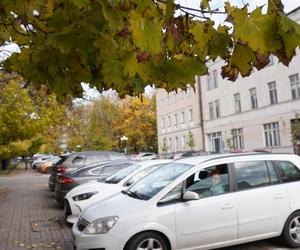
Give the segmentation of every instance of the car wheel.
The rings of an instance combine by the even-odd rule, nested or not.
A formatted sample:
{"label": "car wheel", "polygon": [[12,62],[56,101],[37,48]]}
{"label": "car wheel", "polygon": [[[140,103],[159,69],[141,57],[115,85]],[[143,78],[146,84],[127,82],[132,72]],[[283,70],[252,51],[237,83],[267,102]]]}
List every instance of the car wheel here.
{"label": "car wheel", "polygon": [[292,214],[291,214],[287,220],[284,226],[281,238],[286,245],[293,248],[297,248],[300,247],[300,212],[296,212]]}
{"label": "car wheel", "polygon": [[153,232],[143,232],[145,233],[141,233],[132,238],[128,243],[125,249],[128,250],[168,250],[167,244],[164,238],[158,234]]}

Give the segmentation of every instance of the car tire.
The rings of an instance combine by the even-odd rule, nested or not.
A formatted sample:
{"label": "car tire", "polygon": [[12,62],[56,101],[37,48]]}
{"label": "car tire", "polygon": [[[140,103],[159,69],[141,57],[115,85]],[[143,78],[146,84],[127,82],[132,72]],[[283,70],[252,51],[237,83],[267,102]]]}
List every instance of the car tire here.
{"label": "car tire", "polygon": [[167,244],[165,240],[162,236],[157,233],[153,232],[143,232],[133,237],[126,245],[125,250],[134,250],[143,249],[147,250],[149,249],[154,250],[159,249],[164,250],[168,250],[168,248]]}
{"label": "car tire", "polygon": [[289,216],[285,224],[280,238],[286,246],[293,248],[297,248],[300,247],[300,211],[296,211],[298,212],[295,212]]}

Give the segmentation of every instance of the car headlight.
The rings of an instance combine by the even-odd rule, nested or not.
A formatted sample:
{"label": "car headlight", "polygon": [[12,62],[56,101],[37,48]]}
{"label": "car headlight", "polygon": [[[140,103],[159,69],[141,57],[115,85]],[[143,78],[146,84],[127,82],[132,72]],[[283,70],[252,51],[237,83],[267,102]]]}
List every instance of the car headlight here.
{"label": "car headlight", "polygon": [[118,221],[119,217],[115,216],[111,216],[109,217],[101,218],[94,221],[88,225],[84,231],[85,234],[104,234],[108,232],[115,224]]}
{"label": "car headlight", "polygon": [[73,200],[76,201],[84,200],[88,199],[99,192],[96,191],[95,192],[91,192],[85,193],[78,195],[72,197]]}

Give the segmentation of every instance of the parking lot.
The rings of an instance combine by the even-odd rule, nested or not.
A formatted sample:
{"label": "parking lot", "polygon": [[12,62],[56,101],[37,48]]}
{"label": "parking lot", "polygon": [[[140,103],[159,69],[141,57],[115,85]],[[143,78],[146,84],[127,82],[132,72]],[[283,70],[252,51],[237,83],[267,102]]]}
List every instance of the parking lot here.
{"label": "parking lot", "polygon": [[[28,249],[73,249],[72,242],[71,228],[64,222],[63,211],[57,205],[52,193],[47,189],[47,183],[49,175],[44,175],[31,170],[25,171],[23,167],[18,169],[8,176],[0,176],[0,250]],[[264,249],[281,250],[288,249],[283,247],[276,240],[269,240],[227,248],[226,250],[245,250]]]}

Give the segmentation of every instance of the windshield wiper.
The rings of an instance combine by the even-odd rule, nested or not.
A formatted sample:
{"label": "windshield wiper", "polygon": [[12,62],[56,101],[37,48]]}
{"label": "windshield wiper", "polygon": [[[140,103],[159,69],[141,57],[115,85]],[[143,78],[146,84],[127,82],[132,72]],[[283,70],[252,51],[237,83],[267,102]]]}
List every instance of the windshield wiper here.
{"label": "windshield wiper", "polygon": [[133,198],[136,198],[142,200],[147,200],[147,197],[144,195],[138,193],[132,192],[128,190],[123,190],[122,193],[127,195]]}

